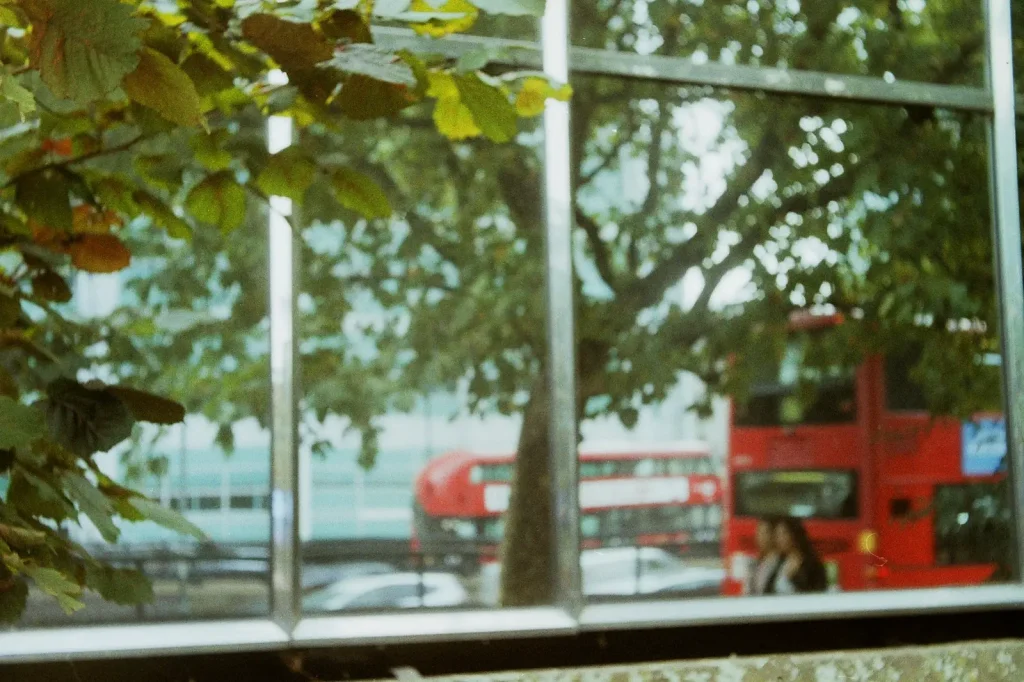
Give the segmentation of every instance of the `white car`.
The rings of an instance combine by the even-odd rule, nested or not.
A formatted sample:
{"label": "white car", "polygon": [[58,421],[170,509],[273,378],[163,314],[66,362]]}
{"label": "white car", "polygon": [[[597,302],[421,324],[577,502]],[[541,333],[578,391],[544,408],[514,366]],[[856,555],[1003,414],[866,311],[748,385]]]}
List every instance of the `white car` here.
{"label": "white car", "polygon": [[[706,569],[690,567],[685,561],[660,548],[654,547],[616,547],[582,550],[580,560],[584,595],[590,596],[648,594],[654,593],[685,592],[691,584],[695,590],[708,589],[708,585],[721,583],[724,571],[720,569]],[[500,574],[500,563],[491,563],[483,566],[479,575],[479,599],[482,604],[493,605],[498,601]]]}
{"label": "white car", "polygon": [[692,567],[626,578],[621,578],[591,583],[585,589],[586,596],[599,597],[644,595],[683,596],[713,596],[718,594],[726,573],[724,568],[704,567]]}
{"label": "white car", "polygon": [[421,573],[407,572],[355,577],[338,581],[308,594],[303,599],[303,608],[308,611],[329,612],[345,610],[380,610],[414,608],[436,608],[464,606],[469,603],[468,594],[457,577],[446,573]]}

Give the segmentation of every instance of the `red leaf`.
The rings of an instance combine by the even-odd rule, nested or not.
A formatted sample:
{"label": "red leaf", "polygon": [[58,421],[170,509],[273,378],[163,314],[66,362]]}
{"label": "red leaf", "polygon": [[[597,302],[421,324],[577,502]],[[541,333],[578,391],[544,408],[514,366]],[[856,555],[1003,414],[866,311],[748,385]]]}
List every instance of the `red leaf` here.
{"label": "red leaf", "polygon": [[84,271],[94,273],[111,273],[119,271],[129,266],[131,258],[131,254],[127,247],[116,237],[112,235],[104,235],[86,234],[71,244],[69,251],[72,258],[72,265]]}

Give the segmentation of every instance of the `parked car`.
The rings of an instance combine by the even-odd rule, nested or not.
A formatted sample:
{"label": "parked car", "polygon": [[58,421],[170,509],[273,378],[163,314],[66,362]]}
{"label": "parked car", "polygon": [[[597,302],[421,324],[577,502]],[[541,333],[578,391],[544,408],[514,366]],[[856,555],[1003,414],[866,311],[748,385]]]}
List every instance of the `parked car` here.
{"label": "parked car", "polygon": [[692,567],[675,570],[590,583],[585,588],[586,595],[592,598],[644,595],[657,595],[667,598],[674,597],[715,596],[719,594],[726,573],[724,568]]}
{"label": "parked car", "polygon": [[390,563],[367,561],[330,564],[303,563],[301,577],[303,592],[308,594],[314,591],[342,581],[359,577],[392,574],[398,571]]}
{"label": "parked car", "polygon": [[[600,596],[623,595],[688,593],[693,592],[701,595],[713,589],[717,591],[725,573],[723,568],[690,567],[686,561],[660,548],[654,547],[616,547],[584,550],[580,554],[583,590],[586,596]],[[494,605],[498,599],[501,564],[491,563],[483,566],[478,577],[478,601],[486,605]]]}
{"label": "parked car", "polygon": [[444,573],[422,573],[405,572],[349,578],[338,581],[308,594],[303,599],[303,608],[308,611],[329,612],[347,610],[382,610],[426,607],[431,608],[456,607],[467,605],[469,601],[468,593],[455,575]]}

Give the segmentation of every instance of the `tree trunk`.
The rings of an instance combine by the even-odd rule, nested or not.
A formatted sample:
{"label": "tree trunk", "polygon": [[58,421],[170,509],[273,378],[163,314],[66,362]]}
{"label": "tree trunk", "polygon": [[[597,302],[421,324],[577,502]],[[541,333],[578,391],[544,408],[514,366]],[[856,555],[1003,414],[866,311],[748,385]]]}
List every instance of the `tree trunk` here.
{"label": "tree trunk", "polygon": [[504,606],[535,606],[553,603],[554,569],[553,523],[551,494],[550,437],[550,398],[546,372],[542,372],[531,389],[530,398],[525,408],[514,469],[509,507],[506,513],[502,553],[501,590],[500,603]]}

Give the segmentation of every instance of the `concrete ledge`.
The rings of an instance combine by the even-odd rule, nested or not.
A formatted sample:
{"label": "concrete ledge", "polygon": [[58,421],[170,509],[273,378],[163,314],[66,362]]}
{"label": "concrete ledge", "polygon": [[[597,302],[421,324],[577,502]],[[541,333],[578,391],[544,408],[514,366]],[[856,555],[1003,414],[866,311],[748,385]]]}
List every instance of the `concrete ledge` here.
{"label": "concrete ledge", "polygon": [[[1024,682],[1024,640],[1006,640],[921,647],[826,653],[669,662],[623,666],[556,669],[430,678],[431,682],[868,682],[997,682],[1001,681]],[[405,672],[397,676],[404,681],[416,677]]]}

